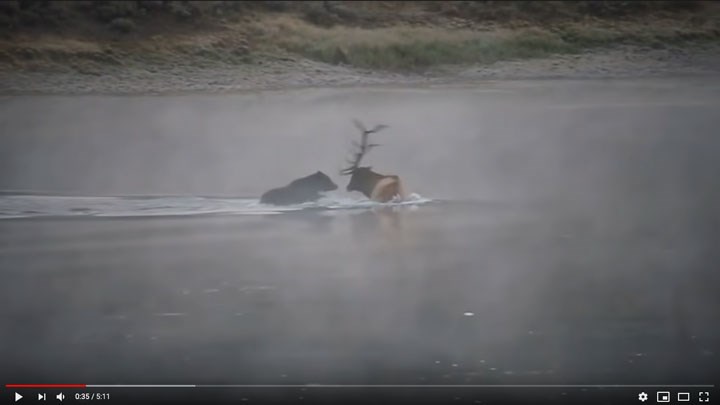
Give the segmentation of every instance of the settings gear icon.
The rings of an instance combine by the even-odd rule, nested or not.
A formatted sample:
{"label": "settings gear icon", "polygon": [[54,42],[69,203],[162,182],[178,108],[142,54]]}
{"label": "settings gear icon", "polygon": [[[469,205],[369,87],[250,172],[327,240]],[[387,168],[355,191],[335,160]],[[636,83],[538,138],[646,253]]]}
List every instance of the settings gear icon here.
{"label": "settings gear icon", "polygon": [[648,400],[648,396],[647,393],[643,392],[641,392],[638,396],[639,401],[644,402]]}

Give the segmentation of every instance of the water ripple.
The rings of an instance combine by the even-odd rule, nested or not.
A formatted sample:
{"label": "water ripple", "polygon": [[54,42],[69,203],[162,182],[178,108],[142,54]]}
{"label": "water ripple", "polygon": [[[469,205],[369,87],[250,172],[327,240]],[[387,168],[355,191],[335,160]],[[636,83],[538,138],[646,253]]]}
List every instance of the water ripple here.
{"label": "water ripple", "polygon": [[270,215],[309,209],[334,210],[343,209],[368,209],[381,206],[415,206],[433,201],[413,193],[408,200],[385,203],[379,203],[364,199],[356,199],[338,196],[326,196],[318,201],[281,207],[261,204],[257,198],[232,198],[185,196],[145,196],[121,197],[73,196],[4,194],[0,195],[0,219],[39,217],[131,217],[154,216],[179,216],[220,214],[231,215]]}

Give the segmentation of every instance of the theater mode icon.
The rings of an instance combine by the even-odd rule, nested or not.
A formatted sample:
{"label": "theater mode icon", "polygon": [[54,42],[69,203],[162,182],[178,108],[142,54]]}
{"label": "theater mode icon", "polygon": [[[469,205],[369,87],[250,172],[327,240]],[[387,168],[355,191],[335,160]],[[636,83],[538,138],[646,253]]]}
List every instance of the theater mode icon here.
{"label": "theater mode icon", "polygon": [[656,402],[661,403],[669,403],[670,401],[670,392],[666,391],[660,391],[656,393]]}

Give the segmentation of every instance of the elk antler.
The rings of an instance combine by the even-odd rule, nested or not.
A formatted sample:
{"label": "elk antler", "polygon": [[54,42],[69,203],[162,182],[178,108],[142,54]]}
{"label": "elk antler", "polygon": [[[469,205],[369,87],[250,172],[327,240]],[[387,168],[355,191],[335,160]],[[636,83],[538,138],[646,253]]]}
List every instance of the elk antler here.
{"label": "elk antler", "polygon": [[372,130],[367,130],[363,124],[357,120],[353,120],[354,125],[361,131],[361,141],[359,144],[353,140],[353,145],[357,149],[352,159],[347,159],[346,161],[350,166],[341,171],[341,175],[347,175],[353,173],[353,171],[359,167],[360,162],[366,153],[371,149],[381,145],[373,143],[368,144],[368,136],[373,133],[379,132],[379,131],[388,127],[387,125],[380,124],[375,126]]}

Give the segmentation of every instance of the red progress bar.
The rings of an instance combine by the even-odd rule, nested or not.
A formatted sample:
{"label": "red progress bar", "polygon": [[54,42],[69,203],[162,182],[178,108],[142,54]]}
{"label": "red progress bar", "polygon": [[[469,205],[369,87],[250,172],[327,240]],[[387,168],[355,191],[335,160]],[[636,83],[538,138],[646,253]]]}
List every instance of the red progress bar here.
{"label": "red progress bar", "polygon": [[86,384],[5,384],[6,388],[64,388],[86,388]]}

